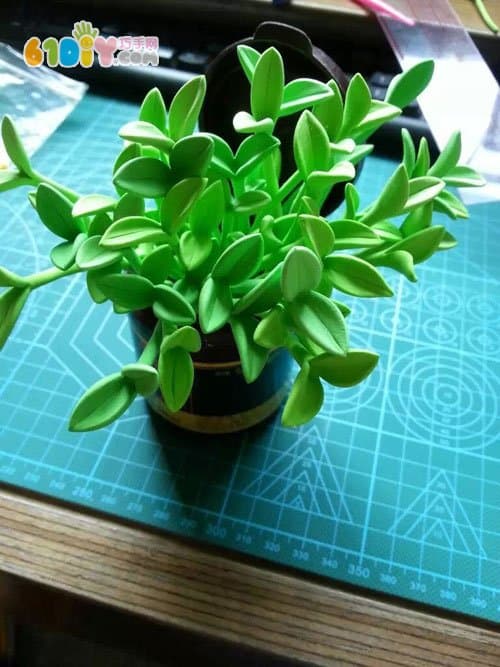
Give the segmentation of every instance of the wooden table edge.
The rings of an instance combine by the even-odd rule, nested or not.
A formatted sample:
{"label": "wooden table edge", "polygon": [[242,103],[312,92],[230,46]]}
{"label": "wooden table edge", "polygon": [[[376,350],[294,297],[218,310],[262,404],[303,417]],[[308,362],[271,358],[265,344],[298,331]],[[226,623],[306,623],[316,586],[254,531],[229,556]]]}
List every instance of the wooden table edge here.
{"label": "wooden table edge", "polygon": [[437,665],[498,666],[500,662],[500,634],[493,629],[446,618],[337,588],[334,583],[325,583],[303,574],[283,572],[278,568],[235,554],[118,522],[0,487],[0,604],[20,607],[16,584],[24,591],[27,582],[117,610],[160,625],[260,652],[312,665]]}

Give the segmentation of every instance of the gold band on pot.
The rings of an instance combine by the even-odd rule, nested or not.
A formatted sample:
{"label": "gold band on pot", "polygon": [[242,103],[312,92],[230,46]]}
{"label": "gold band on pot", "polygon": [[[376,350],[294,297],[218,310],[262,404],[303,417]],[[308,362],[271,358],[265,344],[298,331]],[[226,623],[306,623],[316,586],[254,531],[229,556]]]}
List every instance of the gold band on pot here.
{"label": "gold band on pot", "polygon": [[148,403],[155,412],[173,424],[188,430],[208,434],[224,434],[236,432],[253,426],[267,418],[277,410],[286,393],[286,387],[282,387],[272,396],[261,404],[249,410],[229,415],[215,416],[198,415],[182,411],[172,413],[168,411],[160,397],[156,394],[147,398]]}

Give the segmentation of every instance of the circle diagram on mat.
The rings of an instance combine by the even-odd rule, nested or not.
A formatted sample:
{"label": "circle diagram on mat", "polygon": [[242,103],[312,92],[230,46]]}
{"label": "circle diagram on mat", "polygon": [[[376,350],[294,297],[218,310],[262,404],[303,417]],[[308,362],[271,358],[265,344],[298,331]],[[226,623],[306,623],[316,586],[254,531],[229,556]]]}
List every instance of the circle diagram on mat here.
{"label": "circle diagram on mat", "polygon": [[401,422],[407,434],[454,450],[470,450],[483,448],[498,439],[500,380],[494,370],[481,360],[444,350],[420,348],[399,356],[392,367],[388,400],[393,413]]}

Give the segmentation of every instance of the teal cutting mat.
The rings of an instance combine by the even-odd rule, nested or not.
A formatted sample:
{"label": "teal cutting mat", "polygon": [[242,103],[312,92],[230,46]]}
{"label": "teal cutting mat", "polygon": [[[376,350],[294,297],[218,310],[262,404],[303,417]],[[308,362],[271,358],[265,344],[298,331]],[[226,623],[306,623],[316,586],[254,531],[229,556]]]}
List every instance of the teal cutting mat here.
{"label": "teal cutting mat", "polygon": [[[349,390],[327,390],[324,410],[311,424],[295,431],[281,427],[278,420],[254,433],[227,439],[198,439],[166,431],[158,436],[141,400],[117,423],[101,432],[71,435],[65,428],[74,401],[88,385],[134,358],[127,318],[113,315],[108,305],[94,307],[85,293],[83,277],[75,277],[34,293],[13,337],[0,355],[0,480],[180,534],[217,544],[347,582],[494,621],[500,621],[500,289],[500,204],[475,205],[469,222],[451,223],[461,247],[437,256],[419,270],[420,282],[414,286],[391,273],[395,299],[356,302],[350,321],[352,345],[375,349],[382,355],[377,370],[365,384]],[[108,179],[117,147],[116,129],[136,115],[135,106],[88,96],[36,156],[37,167],[85,194],[101,189],[100,180]],[[43,269],[54,238],[42,229],[21,191],[1,195],[0,263],[24,274]],[[394,166],[388,160],[369,158],[359,183],[365,201],[379,188]]]}

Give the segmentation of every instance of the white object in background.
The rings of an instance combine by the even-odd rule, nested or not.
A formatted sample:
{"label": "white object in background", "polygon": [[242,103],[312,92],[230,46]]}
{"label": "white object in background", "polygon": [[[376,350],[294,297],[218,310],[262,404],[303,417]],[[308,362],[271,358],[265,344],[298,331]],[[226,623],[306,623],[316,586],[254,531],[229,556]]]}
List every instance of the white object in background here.
{"label": "white object in background", "polygon": [[472,40],[447,0],[393,0],[392,4],[399,10],[415,20],[415,26],[409,27],[386,16],[378,15],[379,20],[398,59],[403,71],[422,60],[431,59],[435,61],[435,71],[430,84],[418,99],[419,105],[439,148],[443,149],[453,130],[460,130],[462,135],[462,160],[481,173],[487,181],[486,187],[462,190],[461,195],[466,203],[500,201],[500,90],[495,78]]}
{"label": "white object in background", "polygon": [[[73,80],[46,67],[31,68],[26,65],[22,55],[7,44],[0,43],[0,116],[7,114],[12,118],[28,154],[33,154],[47,139],[70,113],[81,99],[88,88],[86,84]],[[0,138],[0,168],[8,166],[10,161]]]}

